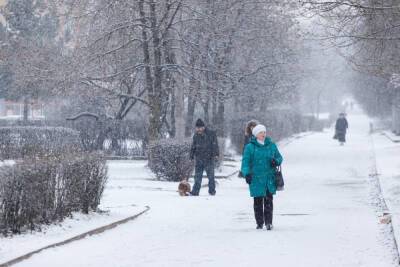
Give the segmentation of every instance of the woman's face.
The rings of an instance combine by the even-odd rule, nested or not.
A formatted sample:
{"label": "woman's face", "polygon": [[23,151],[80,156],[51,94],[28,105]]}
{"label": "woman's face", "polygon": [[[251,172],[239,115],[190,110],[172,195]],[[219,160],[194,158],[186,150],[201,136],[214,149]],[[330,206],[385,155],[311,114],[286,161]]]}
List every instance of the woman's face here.
{"label": "woman's face", "polygon": [[266,136],[266,132],[264,131],[259,133],[258,133],[256,137],[258,140],[263,141],[265,140]]}

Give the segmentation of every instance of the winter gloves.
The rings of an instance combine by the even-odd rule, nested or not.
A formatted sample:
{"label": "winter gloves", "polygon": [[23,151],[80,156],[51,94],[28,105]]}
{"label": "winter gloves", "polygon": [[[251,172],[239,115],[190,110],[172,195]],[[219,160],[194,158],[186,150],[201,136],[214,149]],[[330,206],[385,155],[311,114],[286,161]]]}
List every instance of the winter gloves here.
{"label": "winter gloves", "polygon": [[246,181],[246,183],[250,185],[252,180],[252,175],[251,174],[247,174],[245,177]]}
{"label": "winter gloves", "polygon": [[273,158],[270,163],[270,166],[273,168],[277,167],[278,166],[279,166],[275,160]]}

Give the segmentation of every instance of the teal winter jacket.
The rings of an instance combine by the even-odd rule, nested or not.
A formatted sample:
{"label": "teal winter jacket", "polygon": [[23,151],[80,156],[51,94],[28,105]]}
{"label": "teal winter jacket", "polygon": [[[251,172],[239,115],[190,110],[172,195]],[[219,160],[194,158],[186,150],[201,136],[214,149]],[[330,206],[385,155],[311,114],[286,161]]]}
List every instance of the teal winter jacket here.
{"label": "teal winter jacket", "polygon": [[264,145],[261,144],[253,137],[250,142],[250,143],[246,145],[243,153],[241,171],[244,177],[249,174],[253,175],[252,176],[252,180],[249,186],[250,192],[251,197],[262,197],[266,196],[267,189],[270,193],[274,194],[276,193],[275,174],[275,168],[271,167],[271,162],[273,158],[278,165],[282,164],[283,159],[276,145],[270,138],[266,138]]}

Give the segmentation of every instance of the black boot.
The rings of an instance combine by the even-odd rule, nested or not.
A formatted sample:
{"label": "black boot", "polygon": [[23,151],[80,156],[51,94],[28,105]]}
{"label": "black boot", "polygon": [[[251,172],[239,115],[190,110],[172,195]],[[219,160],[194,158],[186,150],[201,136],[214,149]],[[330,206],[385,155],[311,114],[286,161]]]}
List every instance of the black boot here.
{"label": "black boot", "polygon": [[267,196],[264,199],[264,215],[265,223],[267,226],[268,231],[268,225],[272,226],[273,216],[273,195],[267,192]]}
{"label": "black boot", "polygon": [[255,197],[254,200],[254,211],[257,227],[257,229],[262,229],[264,224],[263,204],[263,197]]}

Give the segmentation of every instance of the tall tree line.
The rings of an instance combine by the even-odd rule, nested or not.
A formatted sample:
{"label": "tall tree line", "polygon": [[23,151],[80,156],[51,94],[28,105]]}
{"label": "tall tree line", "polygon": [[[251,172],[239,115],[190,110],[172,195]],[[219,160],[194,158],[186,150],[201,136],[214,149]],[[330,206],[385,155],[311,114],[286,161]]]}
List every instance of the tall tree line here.
{"label": "tall tree line", "polygon": [[[296,103],[299,97],[299,56],[303,48],[299,37],[296,16],[296,1],[192,0],[169,0],[161,1],[149,0],[121,1],[113,0],[83,1],[77,0],[49,1],[42,0],[34,3],[42,3],[45,8],[23,6],[39,15],[34,17],[47,23],[32,23],[47,26],[46,35],[41,34],[37,28],[31,26],[28,18],[20,21],[28,30],[34,33],[36,46],[35,51],[30,45],[22,46],[25,42],[21,40],[16,41],[21,46],[17,53],[19,57],[12,67],[13,81],[24,81],[24,95],[32,94],[33,88],[37,87],[36,93],[46,90],[43,94],[84,99],[81,109],[71,119],[78,119],[84,116],[93,116],[101,120],[122,121],[137,111],[148,117],[148,135],[150,141],[167,136],[181,137],[189,134],[196,114],[217,128],[220,136],[226,135],[226,118],[242,112],[265,112],[267,108]],[[23,32],[8,30],[10,36],[19,36]],[[10,25],[15,14],[8,12]],[[50,19],[45,20],[44,14],[48,14]],[[25,51],[28,56],[21,58]],[[35,86],[25,85],[34,82]],[[90,103],[97,108],[89,107]]]}
{"label": "tall tree line", "polygon": [[375,0],[349,0],[347,1],[302,1],[308,12],[319,15],[320,21],[325,27],[326,31],[324,35],[319,37],[329,43],[334,45],[346,60],[358,73],[353,78],[354,94],[370,115],[383,117],[390,115],[393,108],[399,108],[400,102],[398,86],[393,81],[393,77],[396,77],[400,70],[399,49],[400,31],[399,27],[400,1],[394,0],[379,1]]}

